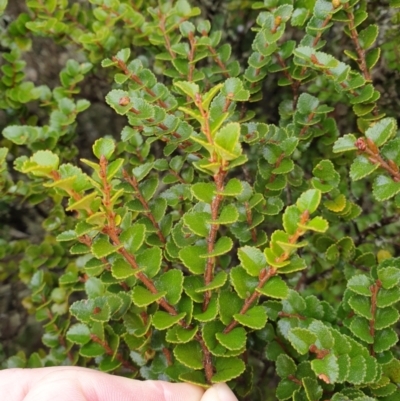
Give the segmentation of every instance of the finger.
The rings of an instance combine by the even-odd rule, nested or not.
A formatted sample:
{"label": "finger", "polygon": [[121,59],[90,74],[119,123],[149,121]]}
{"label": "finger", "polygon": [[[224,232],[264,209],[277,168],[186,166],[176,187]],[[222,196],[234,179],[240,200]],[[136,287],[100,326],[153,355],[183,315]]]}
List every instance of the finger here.
{"label": "finger", "polygon": [[50,368],[28,369],[12,369],[0,372],[0,394],[7,394],[7,401],[52,401],[56,399],[60,401],[182,401],[200,401],[204,390],[192,385],[183,383],[177,384],[159,381],[139,381],[111,375],[85,368],[71,367],[52,367]]}
{"label": "finger", "polygon": [[206,391],[201,399],[201,401],[238,401],[235,395],[225,383],[220,383],[214,385]]}

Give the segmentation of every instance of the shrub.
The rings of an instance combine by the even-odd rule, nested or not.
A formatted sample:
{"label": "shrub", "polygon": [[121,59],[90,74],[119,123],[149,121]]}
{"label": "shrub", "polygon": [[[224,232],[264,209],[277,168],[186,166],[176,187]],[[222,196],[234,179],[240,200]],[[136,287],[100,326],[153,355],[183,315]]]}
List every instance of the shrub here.
{"label": "shrub", "polygon": [[[0,156],[2,228],[0,278],[7,283],[22,281],[31,290],[22,305],[43,326],[40,347],[2,347],[3,368],[61,365],[87,366],[130,377],[190,382],[206,387],[213,383],[228,382],[241,399],[394,401],[400,398],[398,330],[400,290],[399,226],[400,190],[400,141],[397,125],[399,97],[391,88],[399,85],[398,0],[369,4],[364,0],[265,0],[261,2],[228,1],[199,8],[185,0],[155,1],[96,0],[71,4],[65,0],[28,0],[27,9],[1,30],[3,53],[0,104],[3,122]],[[35,56],[31,49],[51,44],[56,49],[66,45],[71,56],[59,73],[58,85],[27,77]],[[90,114],[90,100],[97,103],[106,88],[106,103],[119,117],[112,118],[112,125],[125,124],[121,132],[104,132],[97,122],[101,115]],[[89,124],[95,127],[92,155],[86,151]],[[38,60],[48,69],[57,69],[57,60]],[[8,1],[0,0],[3,13]]]}

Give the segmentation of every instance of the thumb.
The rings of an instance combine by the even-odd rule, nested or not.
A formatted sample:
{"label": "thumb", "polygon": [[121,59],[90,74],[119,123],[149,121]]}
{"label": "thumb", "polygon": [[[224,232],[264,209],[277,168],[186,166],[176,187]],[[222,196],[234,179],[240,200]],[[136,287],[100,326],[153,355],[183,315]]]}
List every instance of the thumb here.
{"label": "thumb", "polygon": [[238,401],[236,397],[232,391],[230,389],[227,384],[223,383],[219,383],[214,385],[205,392],[201,399],[201,401]]}

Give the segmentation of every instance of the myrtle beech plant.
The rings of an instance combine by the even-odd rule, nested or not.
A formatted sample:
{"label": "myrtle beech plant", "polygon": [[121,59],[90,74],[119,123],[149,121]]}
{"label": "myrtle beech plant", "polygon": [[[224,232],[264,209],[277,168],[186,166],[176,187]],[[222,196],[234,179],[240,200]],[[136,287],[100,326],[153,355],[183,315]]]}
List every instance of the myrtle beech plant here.
{"label": "myrtle beech plant", "polygon": [[[241,400],[346,401],[400,401],[399,299],[400,265],[399,229],[400,191],[400,140],[397,121],[400,115],[399,98],[388,99],[389,83],[400,88],[399,1],[333,0],[265,0],[261,2],[226,0],[212,5],[188,0],[169,1],[92,0],[79,2],[63,0],[26,0],[25,11],[13,16],[5,0],[0,0],[4,17],[0,35],[2,56],[0,89],[2,136],[0,140],[1,241],[0,280],[8,283],[20,281],[31,290],[21,303],[41,326],[40,340],[35,350],[1,348],[0,358],[3,368],[66,365],[84,366],[133,378],[190,382],[204,387],[226,381]],[[91,111],[89,91],[82,89],[91,77],[101,81],[106,103],[124,127],[116,132],[97,131],[89,153],[79,121]],[[70,59],[64,62],[56,85],[31,79],[27,71],[34,55],[34,43],[69,48]],[[21,236],[14,236],[13,215],[26,213],[33,221]],[[51,67],[53,60],[40,60]]]}

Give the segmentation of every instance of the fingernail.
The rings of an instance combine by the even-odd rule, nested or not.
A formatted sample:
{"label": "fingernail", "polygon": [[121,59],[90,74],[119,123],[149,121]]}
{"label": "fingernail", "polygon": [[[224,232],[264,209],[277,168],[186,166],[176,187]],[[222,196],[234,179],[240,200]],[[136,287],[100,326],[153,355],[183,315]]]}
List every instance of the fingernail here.
{"label": "fingernail", "polygon": [[201,401],[238,401],[235,395],[225,383],[218,383],[220,384],[216,384],[211,387],[206,391],[201,399]]}
{"label": "fingernail", "polygon": [[221,383],[214,385],[214,387],[217,393],[219,401],[238,401],[234,394],[228,386],[228,385],[224,383]]}

